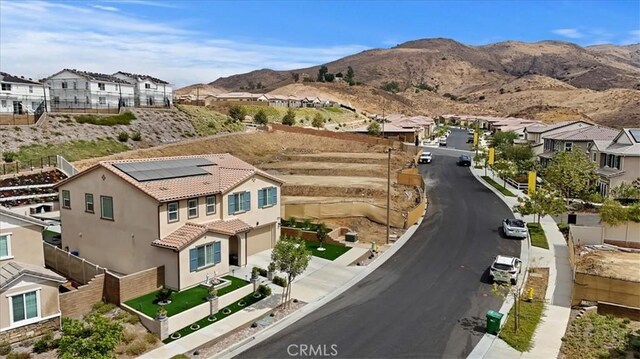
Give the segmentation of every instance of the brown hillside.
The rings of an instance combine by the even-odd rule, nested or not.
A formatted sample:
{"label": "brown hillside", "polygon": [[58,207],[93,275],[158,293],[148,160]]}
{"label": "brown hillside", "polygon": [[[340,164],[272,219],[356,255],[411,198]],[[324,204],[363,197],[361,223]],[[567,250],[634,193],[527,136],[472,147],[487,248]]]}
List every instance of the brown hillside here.
{"label": "brown hillside", "polygon": [[211,95],[216,95],[221,93],[228,92],[226,90],[207,84],[203,84],[195,84],[181,88],[175,90],[174,92],[176,96],[192,95],[194,96],[198,95],[204,98],[205,97]]}

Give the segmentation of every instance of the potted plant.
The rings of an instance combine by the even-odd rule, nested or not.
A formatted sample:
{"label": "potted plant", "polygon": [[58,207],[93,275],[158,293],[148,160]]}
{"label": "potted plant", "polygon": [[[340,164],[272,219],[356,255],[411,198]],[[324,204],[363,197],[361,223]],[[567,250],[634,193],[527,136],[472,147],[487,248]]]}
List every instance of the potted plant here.
{"label": "potted plant", "polygon": [[167,288],[163,288],[157,293],[156,298],[157,304],[163,306],[168,304],[171,303],[171,297],[173,293],[172,289]]}
{"label": "potted plant", "polygon": [[260,270],[256,267],[253,267],[251,275],[251,280],[254,281],[258,279],[259,271]]}
{"label": "potted plant", "polygon": [[162,305],[158,307],[157,312],[157,319],[161,320],[167,318],[167,311],[163,305]]}
{"label": "potted plant", "polygon": [[276,267],[275,263],[273,262],[272,262],[268,265],[268,269],[267,276],[268,280],[272,280],[275,273]]}
{"label": "potted plant", "polygon": [[209,300],[213,300],[217,295],[217,290],[214,286],[213,284],[209,287],[208,291],[208,295],[207,299]]}

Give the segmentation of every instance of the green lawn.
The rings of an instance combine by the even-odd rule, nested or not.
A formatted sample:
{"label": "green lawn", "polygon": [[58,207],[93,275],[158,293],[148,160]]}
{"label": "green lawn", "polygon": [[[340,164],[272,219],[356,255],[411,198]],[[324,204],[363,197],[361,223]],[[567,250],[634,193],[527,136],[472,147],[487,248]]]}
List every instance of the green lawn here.
{"label": "green lawn", "polygon": [[[179,292],[175,292],[172,296],[171,303],[165,306],[169,317],[189,309],[206,302],[208,293],[208,288],[203,286],[198,286]],[[125,302],[129,306],[139,311],[152,318],[156,318],[158,306],[155,301],[158,291],[156,291]],[[232,284],[218,290],[217,295],[222,296],[249,284],[247,281],[231,276],[226,276],[222,278],[232,281]]]}
{"label": "green lawn", "polygon": [[540,248],[549,249],[549,247],[547,239],[541,224],[537,223],[528,223],[527,225],[529,232],[531,240],[532,245]]}
{"label": "green lawn", "polygon": [[[251,305],[256,303],[265,298],[264,296],[257,298],[253,296],[253,292],[240,300],[224,308],[222,308],[213,316],[217,319],[214,321],[209,321],[209,316],[203,318],[194,323],[179,330],[177,332],[181,334],[181,338],[203,328],[207,326],[215,323]],[[200,329],[193,330],[189,327],[194,324],[200,325]],[[169,337],[162,342],[166,344],[175,340]],[[230,310],[230,313],[224,315],[223,310],[227,308]],[[240,306],[239,304],[242,300],[246,303],[244,306]]]}
{"label": "green lawn", "polygon": [[315,256],[333,261],[334,260],[351,249],[351,247],[334,245],[325,243],[323,244],[323,248],[325,248],[325,251],[319,251],[317,250],[320,244],[319,242],[305,241],[305,245],[311,252]]}
{"label": "green lawn", "polygon": [[503,195],[511,197],[515,197],[515,195],[507,189],[493,180],[493,179],[488,176],[482,176],[483,179],[503,194]]}
{"label": "green lawn", "polygon": [[530,302],[520,301],[520,313],[519,328],[517,334],[514,328],[515,314],[515,306],[512,307],[507,319],[498,336],[515,349],[522,352],[527,351],[531,348],[531,341],[536,328],[541,319],[544,307],[544,303],[539,301]]}
{"label": "green lawn", "polygon": [[129,150],[128,146],[112,139],[99,139],[94,141],[77,140],[61,143],[44,145],[40,144],[36,144],[25,146],[21,146],[17,152],[16,159],[22,162],[27,162],[30,160],[39,163],[41,157],[60,155],[70,162],[76,161],[84,159],[105,156]]}

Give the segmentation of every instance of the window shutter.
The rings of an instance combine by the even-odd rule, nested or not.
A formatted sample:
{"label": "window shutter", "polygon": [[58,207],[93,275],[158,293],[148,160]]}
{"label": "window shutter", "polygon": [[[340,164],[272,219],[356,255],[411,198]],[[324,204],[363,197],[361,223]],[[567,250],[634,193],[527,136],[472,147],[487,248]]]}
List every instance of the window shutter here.
{"label": "window shutter", "polygon": [[221,262],[221,242],[215,242],[213,243],[214,259],[214,263],[216,264]]}
{"label": "window shutter", "polygon": [[245,191],[245,198],[244,196],[245,204],[245,211],[250,211],[251,209],[251,193],[247,191],[246,193]]}
{"label": "window shutter", "polygon": [[198,266],[197,249],[195,248],[189,250],[190,264],[190,272],[193,272],[197,270]]}
{"label": "window shutter", "polygon": [[277,203],[277,192],[278,188],[276,187],[272,187],[271,196],[271,203],[272,205],[276,205]]}
{"label": "window shutter", "polygon": [[264,200],[266,196],[264,196],[265,189],[262,189],[258,190],[258,208],[262,208],[265,206],[265,202]]}
{"label": "window shutter", "polygon": [[228,195],[228,213],[231,214],[235,213],[235,207],[236,209],[235,202],[236,197],[232,194],[230,195]]}

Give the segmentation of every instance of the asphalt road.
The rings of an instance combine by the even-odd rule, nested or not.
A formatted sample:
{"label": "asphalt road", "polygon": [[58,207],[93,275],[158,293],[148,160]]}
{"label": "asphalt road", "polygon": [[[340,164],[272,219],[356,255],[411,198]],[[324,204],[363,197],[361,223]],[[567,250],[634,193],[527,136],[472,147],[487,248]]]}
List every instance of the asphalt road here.
{"label": "asphalt road", "polygon": [[[455,166],[460,152],[435,148],[433,164],[419,166],[427,182],[430,205],[425,219],[410,240],[391,258],[363,280],[342,295],[265,341],[238,356],[244,358],[336,357],[341,358],[462,358],[467,356],[484,333],[486,311],[490,309],[499,310],[503,300],[493,296],[488,281],[488,268],[495,254],[520,255],[520,241],[503,239],[499,233],[501,219],[511,215],[507,206],[489,190],[475,180],[468,168]],[[466,147],[466,133],[453,130],[448,142],[449,147]],[[309,356],[301,352],[302,344],[322,348],[324,352]]]}

